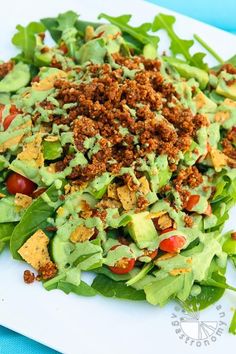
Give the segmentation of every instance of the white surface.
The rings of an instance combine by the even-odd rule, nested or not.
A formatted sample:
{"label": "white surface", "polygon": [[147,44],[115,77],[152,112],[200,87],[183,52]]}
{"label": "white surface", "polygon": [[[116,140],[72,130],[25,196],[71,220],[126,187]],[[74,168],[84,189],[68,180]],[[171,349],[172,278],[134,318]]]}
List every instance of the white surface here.
{"label": "white surface", "polygon": [[[72,295],[68,296],[58,291],[46,292],[39,284],[25,285],[22,279],[23,270],[26,268],[25,264],[11,260],[9,255],[6,251],[0,258],[0,324],[4,325],[38,341],[67,354],[124,354],[133,353],[137,354],[165,352],[170,353],[223,353],[226,347],[231,349],[235,343],[235,337],[228,334],[226,329],[223,335],[216,342],[206,347],[196,348],[196,344],[191,346],[179,339],[171,323],[171,314],[175,305],[171,304],[162,309],[153,307],[145,303],[122,301],[99,297],[85,298]],[[138,24],[151,19],[159,10],[167,14],[172,12],[138,0],[120,0],[116,1],[92,0],[83,1],[79,0],[42,0],[38,1],[22,0],[7,0],[1,8],[1,19],[0,23],[1,43],[0,57],[6,59],[14,53],[10,44],[10,39],[14,31],[15,25],[19,23],[24,24],[43,17],[54,16],[59,12],[72,9],[82,14],[81,19],[96,20],[96,16],[102,11],[112,15],[130,13],[134,15],[134,23]],[[186,38],[191,38],[192,34],[196,33],[203,37],[223,58],[227,58],[235,54],[236,42],[236,37],[222,31],[177,14],[177,21],[176,30]],[[220,303],[227,314],[226,321],[228,325],[232,314],[230,309],[235,303],[235,294],[227,292]],[[216,318],[217,311],[214,307],[201,314],[201,319],[212,321]],[[235,284],[232,270],[229,275],[229,282]],[[235,228],[235,223],[231,217],[230,228]],[[162,43],[162,48],[166,49],[168,43]]]}

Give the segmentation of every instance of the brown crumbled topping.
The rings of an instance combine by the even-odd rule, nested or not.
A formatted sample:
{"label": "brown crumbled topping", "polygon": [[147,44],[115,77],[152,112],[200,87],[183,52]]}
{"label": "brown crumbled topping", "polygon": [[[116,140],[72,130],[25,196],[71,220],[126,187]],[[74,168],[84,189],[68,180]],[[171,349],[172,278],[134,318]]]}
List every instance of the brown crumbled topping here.
{"label": "brown crumbled topping", "polygon": [[220,67],[219,74],[221,71],[225,71],[230,74],[236,74],[236,67],[229,63],[222,65],[221,69]]}
{"label": "brown crumbled topping", "polygon": [[[179,96],[171,83],[166,83],[160,72],[160,61],[147,59],[141,56],[130,58],[115,54],[113,59],[122,67],[114,70],[109,64],[91,64],[87,68],[92,79],[88,82],[74,83],[64,79],[57,80],[54,85],[57,90],[57,99],[62,105],[66,103],[76,103],[76,106],[67,109],[67,116],[62,116],[51,114],[50,118],[53,123],[60,124],[67,124],[73,130],[75,143],[78,149],[87,156],[87,149],[84,145],[86,138],[100,137],[95,143],[100,144],[100,150],[89,156],[87,166],[75,166],[69,178],[78,184],[91,180],[107,171],[117,175],[122,167],[131,167],[136,171],[138,158],[144,158],[151,152],[168,155],[171,170],[175,172],[179,151],[187,151],[197,130],[202,126],[209,123],[203,115],[198,114],[194,116],[190,110],[176,103]],[[56,162],[56,171],[61,171],[65,169],[73,156],[69,155],[62,161]],[[123,76],[123,67],[134,70],[132,79]],[[45,103],[47,109],[52,109],[49,102]],[[131,188],[136,188],[131,182],[126,184]],[[156,112],[160,112],[159,117]]]}
{"label": "brown crumbled topping", "polygon": [[173,180],[176,189],[178,190],[182,189],[182,186],[188,186],[191,188],[195,188],[199,186],[203,181],[203,179],[202,175],[198,170],[196,166],[192,166],[185,169],[182,169],[178,174],[177,178]]}
{"label": "brown crumbled topping", "polygon": [[149,204],[147,199],[143,196],[142,195],[138,196],[136,204],[137,204],[137,207],[136,212],[140,212],[141,211],[146,210]]}
{"label": "brown crumbled topping", "polygon": [[236,232],[232,232],[231,234],[231,238],[236,241]]}
{"label": "brown crumbled topping", "polygon": [[62,68],[62,64],[57,60],[55,56],[53,56],[50,64],[51,67],[54,67],[61,70]]}
{"label": "brown crumbled topping", "polygon": [[188,227],[190,227],[190,229],[193,225],[193,220],[191,216],[187,215],[184,217],[185,226]]}
{"label": "brown crumbled topping", "polygon": [[35,277],[34,273],[29,270],[25,270],[23,275],[24,281],[26,284],[30,284],[34,282],[35,281]]}
{"label": "brown crumbled topping", "polygon": [[56,232],[57,231],[57,227],[53,226],[47,226],[45,229],[46,231],[51,232]]}
{"label": "brown crumbled topping", "polygon": [[236,142],[236,129],[233,128],[233,129],[228,132],[226,136],[222,141],[223,153],[233,159],[236,159],[236,149],[234,145]]}
{"label": "brown crumbled topping", "polygon": [[56,265],[52,262],[48,262],[47,264],[39,268],[38,273],[37,279],[41,279],[45,280],[53,278],[57,273],[57,269]]}
{"label": "brown crumbled topping", "polygon": [[0,79],[4,78],[13,68],[14,66],[14,62],[10,61],[0,64]]}

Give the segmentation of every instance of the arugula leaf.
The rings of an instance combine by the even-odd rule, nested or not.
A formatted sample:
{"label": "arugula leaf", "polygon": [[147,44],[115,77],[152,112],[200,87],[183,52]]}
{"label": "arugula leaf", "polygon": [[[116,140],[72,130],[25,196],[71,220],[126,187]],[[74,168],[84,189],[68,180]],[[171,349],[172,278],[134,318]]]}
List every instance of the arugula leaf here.
{"label": "arugula leaf", "polygon": [[164,29],[167,33],[169,36],[171,40],[171,42],[170,49],[175,57],[178,54],[182,54],[188,62],[189,61],[191,60],[190,48],[193,46],[194,42],[193,40],[185,40],[178,37],[173,28],[173,26],[176,21],[175,17],[170,15],[159,13],[155,18],[153,22],[152,29],[153,32],[160,31],[158,30]]}
{"label": "arugula leaf", "polygon": [[212,277],[206,280],[201,282],[201,285],[220,288],[223,289],[228,289],[234,291],[236,291],[236,288],[231,286],[226,283],[226,279],[225,276],[222,275],[215,272],[215,273],[212,274]]}
{"label": "arugula leaf", "polygon": [[178,292],[183,288],[184,282],[184,275],[181,275],[177,276],[168,276],[163,279],[157,280],[148,285],[144,286],[144,289],[146,296],[147,301],[153,305],[158,305],[162,306],[166,304],[168,300],[172,297],[175,297]]}
{"label": "arugula leaf", "polygon": [[62,32],[58,29],[57,28],[58,25],[57,18],[44,18],[40,20],[41,22],[49,32],[53,40],[57,43],[60,41]]}
{"label": "arugula leaf", "polygon": [[236,335],[236,310],[234,310],[234,314],[231,321],[229,329],[229,333]]}
{"label": "arugula leaf", "polygon": [[45,28],[43,24],[38,22],[31,22],[26,27],[20,26],[22,25],[17,25],[16,28],[18,31],[13,37],[12,39],[12,43],[16,46],[22,51],[21,58],[24,62],[31,64],[33,64],[36,44],[36,34],[44,32]]}
{"label": "arugula leaf", "polygon": [[[126,40],[128,44],[131,44],[131,49],[132,47],[137,50],[139,49],[139,45],[141,44],[141,48],[145,45],[150,43],[153,47],[157,49],[157,46],[159,41],[159,37],[150,35],[148,32],[150,31],[152,27],[152,23],[145,23],[137,27],[134,27],[129,24],[130,20],[132,16],[128,14],[116,17],[113,17],[103,13],[101,13],[98,17],[99,19],[103,18],[107,20],[114,25],[115,25],[121,29],[122,33],[130,35],[125,37]],[[134,39],[136,44],[134,46],[133,40]]]}
{"label": "arugula leaf", "polygon": [[[51,216],[55,211],[63,202],[58,198],[60,191],[55,184],[53,184],[39,197],[30,205],[17,225],[13,231],[10,241],[10,250],[12,255],[14,259],[22,259],[18,253],[19,249],[34,232],[40,228],[44,228],[46,219]],[[45,194],[49,198],[54,205],[49,204],[44,200]],[[62,182],[61,189],[63,188],[65,182]]]}
{"label": "arugula leaf", "polygon": [[92,284],[93,289],[94,289],[99,293],[104,296],[108,297],[112,297],[136,301],[145,300],[145,294],[143,290],[137,290],[131,287],[128,287],[124,282],[118,281],[112,281],[114,280],[108,278],[104,275],[100,274],[94,280]]}
{"label": "arugula leaf", "polygon": [[159,13],[154,19],[152,26],[152,31],[154,32],[164,29],[167,33],[171,41],[170,48],[173,55],[176,56],[180,54],[184,57],[189,64],[205,70],[209,67],[203,61],[205,54],[203,53],[196,53],[192,56],[189,49],[193,46],[194,42],[193,40],[188,40],[182,39],[176,34],[174,29],[174,25],[176,21],[175,17],[167,14]]}
{"label": "arugula leaf", "polygon": [[88,297],[95,296],[98,292],[82,280],[79,285],[75,285],[67,282],[63,280],[65,277],[65,275],[58,275],[58,276],[48,281],[44,282],[44,284],[43,285],[45,289],[49,291],[53,290],[58,289],[64,292],[65,294],[74,293],[74,294]]}
{"label": "arugula leaf", "polygon": [[201,52],[200,52],[193,54],[193,55],[189,61],[189,64],[195,66],[196,66],[201,69],[205,71],[208,71],[208,64],[204,62],[204,57],[205,59],[206,54]]}
{"label": "arugula leaf", "polygon": [[198,41],[203,47],[204,48],[216,59],[219,63],[224,64],[224,60],[207,44],[202,38],[195,34],[194,35],[194,39]]}
{"label": "arugula leaf", "polygon": [[125,274],[121,275],[116,275],[118,274],[113,273],[108,269],[110,268],[105,267],[101,267],[93,270],[95,273],[104,275],[109,278],[115,281],[122,281],[129,280],[131,277],[130,273]]}
{"label": "arugula leaf", "polygon": [[57,28],[58,30],[63,31],[67,29],[67,28],[74,27],[75,23],[76,22],[78,18],[78,14],[73,11],[68,11],[64,13],[58,15],[57,20],[58,25]]}
{"label": "arugula leaf", "polygon": [[206,308],[218,301],[223,295],[225,291],[225,289],[223,288],[210,286],[206,286],[202,285],[201,288],[201,293],[196,296],[191,295],[185,300],[184,305],[187,309],[191,308],[195,311],[201,310]]}
{"label": "arugula leaf", "polygon": [[62,281],[59,281],[57,289],[63,290],[62,291],[67,294],[72,293],[83,296],[88,296],[86,297],[95,296],[97,293],[97,291],[93,288],[83,281],[82,280],[78,286],[73,285],[73,284]]}

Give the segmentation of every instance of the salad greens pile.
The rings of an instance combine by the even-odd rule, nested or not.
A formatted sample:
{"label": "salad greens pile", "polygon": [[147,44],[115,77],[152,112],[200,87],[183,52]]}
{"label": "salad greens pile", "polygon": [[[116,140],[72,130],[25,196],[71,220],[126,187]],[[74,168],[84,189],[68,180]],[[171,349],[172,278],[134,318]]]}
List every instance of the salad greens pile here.
{"label": "salad greens pile", "polygon": [[[133,300],[146,300],[153,305],[164,305],[173,298],[194,309],[203,309],[219,300],[227,289],[236,291],[226,280],[227,259],[236,265],[236,239],[234,231],[223,233],[223,228],[236,199],[236,57],[225,61],[198,36],[193,36],[220,64],[215,68],[208,68],[204,52],[190,53],[195,41],[180,38],[174,29],[175,17],[164,14],[157,14],[153,21],[134,27],[131,23],[131,14],[114,17],[101,13],[98,18],[107,23],[83,22],[75,12],[69,11],[54,18],[45,18],[38,22],[32,22],[24,27],[19,24],[11,42],[21,51],[9,63],[0,63],[0,251],[9,246],[13,258],[26,261],[38,272],[46,290],[59,289],[65,292],[86,296],[101,295]],[[148,114],[152,114],[158,127],[158,145],[151,150],[154,132],[146,140],[143,134],[122,121],[123,114],[147,131],[151,121],[142,126]],[[140,90],[146,85],[146,79],[136,86],[141,76],[149,79],[155,89],[154,99],[147,95],[132,103],[132,89],[124,96],[129,85]],[[115,120],[117,130],[109,137],[103,120],[108,108],[113,113],[122,102],[123,111]],[[159,30],[165,30],[170,39],[170,55],[158,53]],[[131,163],[122,164],[118,156],[133,145],[136,153]],[[114,83],[115,97],[105,100],[103,79]],[[96,275],[90,286],[81,280],[81,272],[92,272]],[[45,44],[45,34],[49,33],[55,44],[52,48]],[[182,110],[184,119],[177,125],[175,109]],[[176,151],[177,142],[169,149],[168,145],[176,134],[180,141]],[[105,169],[100,169],[109,148],[113,155],[107,159]],[[123,90],[119,100],[111,107],[121,86]],[[94,159],[102,155],[95,174]],[[113,141],[115,133],[120,140],[118,148]],[[229,331],[235,333],[235,315]],[[94,107],[104,110],[99,117]],[[173,129],[169,136],[164,129]],[[119,162],[120,168],[112,168]],[[146,113],[140,119],[142,110]],[[188,133],[179,135],[185,129]]]}

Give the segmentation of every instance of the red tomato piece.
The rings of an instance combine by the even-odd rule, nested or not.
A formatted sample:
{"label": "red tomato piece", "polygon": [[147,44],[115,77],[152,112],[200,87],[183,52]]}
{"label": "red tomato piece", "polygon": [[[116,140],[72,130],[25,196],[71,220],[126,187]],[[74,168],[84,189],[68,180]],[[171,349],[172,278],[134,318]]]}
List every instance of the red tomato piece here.
{"label": "red tomato piece", "polygon": [[30,196],[37,187],[37,185],[33,182],[25,177],[17,173],[14,172],[10,174],[7,179],[6,182],[7,189],[10,194],[22,193],[23,194]]}
{"label": "red tomato piece", "polygon": [[[180,251],[183,247],[184,246],[186,241],[185,237],[177,235],[173,235],[168,238],[161,241],[159,247],[161,250],[170,253],[176,253]],[[174,231],[173,227],[168,229],[164,230],[160,233],[163,234],[172,231]]]}
{"label": "red tomato piece", "polygon": [[[7,130],[11,123],[19,112],[15,105],[12,105],[10,108],[9,115],[5,117],[3,124],[4,130]],[[2,105],[0,107],[0,124],[2,120],[2,113],[5,107],[6,106]]]}
{"label": "red tomato piece", "polygon": [[188,200],[187,203],[186,207],[184,208],[189,211],[190,211],[196,206],[200,199],[200,196],[198,195],[191,195]]}
{"label": "red tomato piece", "polygon": [[[116,262],[114,266],[109,266],[107,267],[111,270],[110,271],[116,274],[124,274],[128,273],[134,268],[136,260],[134,259],[136,258],[127,258],[125,257]],[[113,250],[120,246],[118,245],[116,245],[111,248],[111,250]]]}
{"label": "red tomato piece", "polygon": [[161,250],[170,253],[176,253],[180,251],[184,245],[186,241],[184,237],[175,235],[177,236],[172,236],[166,239],[161,241],[159,247]]}
{"label": "red tomato piece", "polygon": [[144,255],[142,256],[147,256],[151,258],[153,261],[154,257],[155,259],[158,253],[158,249],[152,251],[148,250],[144,250]]}

